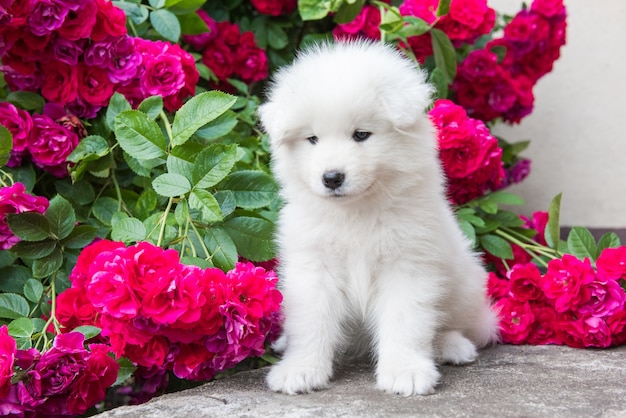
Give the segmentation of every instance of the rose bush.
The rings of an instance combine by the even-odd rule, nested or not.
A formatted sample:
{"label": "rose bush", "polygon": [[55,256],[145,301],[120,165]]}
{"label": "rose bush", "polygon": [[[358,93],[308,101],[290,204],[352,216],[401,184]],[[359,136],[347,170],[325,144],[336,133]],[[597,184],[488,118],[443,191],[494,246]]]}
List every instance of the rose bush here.
{"label": "rose bush", "polygon": [[408,0],[401,2],[304,1],[284,0],[158,2],[0,0],[0,7],[0,243],[0,415],[81,415],[121,403],[143,402],[176,386],[178,380],[206,380],[235,367],[253,367],[274,359],[264,348],[279,332],[280,316],[272,234],[279,203],[276,184],[269,173],[267,138],[258,128],[256,111],[268,74],[292,59],[296,49],[323,39],[364,38],[393,44],[427,71],[437,93],[429,115],[437,130],[440,156],[459,224],[491,270],[487,290],[500,313],[502,341],[515,344],[565,344],[575,347],[607,347],[626,343],[626,251],[615,234],[608,233],[597,242],[585,228],[573,228],[564,241],[559,234],[559,195],[548,210],[526,218],[500,206],[522,204],[521,199],[503,189],[526,178],[532,165],[521,153],[529,142],[509,143],[492,135],[489,129],[496,122],[517,123],[533,110],[533,85],[551,69],[566,38],[566,10],[561,0],[534,0],[513,17],[501,16],[483,0]]}

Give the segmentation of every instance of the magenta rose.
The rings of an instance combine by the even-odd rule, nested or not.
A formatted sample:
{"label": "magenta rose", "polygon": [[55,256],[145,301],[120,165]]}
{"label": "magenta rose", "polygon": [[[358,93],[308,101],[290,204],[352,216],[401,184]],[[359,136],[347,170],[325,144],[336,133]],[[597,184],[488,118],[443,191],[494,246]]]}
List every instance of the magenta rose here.
{"label": "magenta rose", "polygon": [[45,213],[49,205],[48,200],[44,197],[31,195],[25,192],[25,186],[18,182],[9,187],[4,187],[0,188],[0,249],[5,250],[10,248],[16,243],[20,241],[10,230],[7,224],[6,217],[7,214],[30,212]]}
{"label": "magenta rose", "polygon": [[614,314],[608,318],[606,322],[610,329],[611,335],[612,344],[616,346],[626,343],[626,310],[622,310]]}
{"label": "magenta rose", "polygon": [[626,279],[626,246],[621,246],[617,248],[608,248],[604,249],[596,261],[597,272],[600,279],[604,281]]}
{"label": "magenta rose", "polygon": [[236,72],[244,82],[250,83],[259,81],[267,77],[268,71],[268,63],[266,54],[264,50],[256,46],[252,32],[245,32],[240,39],[241,44],[237,50],[235,60],[236,64]]}
{"label": "magenta rose", "polygon": [[288,14],[295,10],[297,4],[297,0],[251,0],[252,5],[262,14],[274,16],[278,16]]}
{"label": "magenta rose", "polygon": [[539,300],[543,298],[543,293],[539,287],[539,282],[541,278],[541,273],[535,264],[531,263],[525,264],[517,264],[509,271],[508,276],[510,284],[510,293],[513,298],[521,302]]}
{"label": "magenta rose", "polygon": [[222,82],[233,75],[235,67],[235,59],[234,54],[230,49],[227,44],[218,38],[211,43],[204,51],[202,55],[202,61],[215,75]]}
{"label": "magenta rose", "polygon": [[63,24],[69,12],[69,8],[68,8],[60,2],[49,0],[34,0],[32,3],[32,9],[27,21],[30,29],[32,33],[38,36],[42,36],[50,34],[60,28]]}
{"label": "magenta rose", "polygon": [[22,157],[26,154],[29,136],[33,128],[33,122],[31,116],[27,111],[19,109],[9,102],[0,102],[0,124],[6,127],[11,133],[13,140],[13,147],[11,153],[11,157],[7,165],[11,167],[17,166],[21,164]]}
{"label": "magenta rose", "polygon": [[534,0],[531,5],[531,11],[539,14],[547,18],[561,17],[565,15],[565,9],[563,0]]}
{"label": "magenta rose", "polygon": [[500,332],[504,342],[514,344],[521,344],[525,343],[531,331],[535,321],[535,317],[528,302],[521,302],[509,297],[505,297],[496,302],[494,306],[500,317]]}
{"label": "magenta rose", "polygon": [[11,383],[11,379],[13,375],[13,369],[15,361],[15,356],[17,349],[16,342],[8,333],[8,329],[7,325],[0,326],[0,398],[4,397],[8,394]]}
{"label": "magenta rose", "polygon": [[87,102],[95,106],[103,106],[107,105],[109,100],[114,92],[114,87],[109,78],[107,71],[101,68],[88,66],[84,63],[80,63],[78,66],[78,83],[77,90],[80,97]]}
{"label": "magenta rose", "polygon": [[67,164],[67,158],[79,143],[79,136],[73,131],[58,124],[48,116],[42,115],[33,115],[34,127],[30,137],[28,148],[31,154],[33,162],[39,167],[57,177],[64,177],[68,175]]}
{"label": "magenta rose", "polygon": [[539,303],[532,302],[530,306],[535,319],[534,324],[528,337],[526,342],[533,345],[556,344],[563,344],[558,332],[557,315],[553,308],[553,307]]}
{"label": "magenta rose", "polygon": [[146,96],[156,95],[167,96],[174,94],[184,86],[184,75],[180,59],[176,56],[165,53],[154,57],[147,55],[143,55],[144,70],[140,76],[140,85],[142,90]]}
{"label": "magenta rose", "polygon": [[78,75],[77,68],[61,62],[54,61],[47,64],[42,68],[44,80],[41,90],[41,94],[49,101],[63,105],[77,98]]}
{"label": "magenta rose", "polygon": [[201,9],[200,9],[195,12],[206,24],[208,28],[208,31],[201,34],[195,35],[183,35],[182,39],[187,43],[191,45],[196,51],[200,51],[207,47],[210,42],[217,37],[217,30],[218,32],[217,24],[213,18],[209,16],[207,12]]}
{"label": "magenta rose", "polygon": [[379,27],[380,23],[380,12],[378,8],[368,4],[363,7],[360,13],[356,16],[354,20],[348,23],[337,25],[333,31],[334,37],[338,39],[356,39],[362,37],[372,39],[380,39],[380,31]]}
{"label": "magenta rose", "polygon": [[501,278],[494,272],[489,272],[487,283],[487,295],[495,299],[499,299],[509,294],[509,281]]}
{"label": "magenta rose", "polygon": [[581,304],[589,301],[589,294],[585,289],[584,285],[594,282],[595,274],[588,259],[581,261],[575,257],[565,253],[561,259],[554,259],[549,262],[547,272],[540,280],[539,285],[544,292],[547,298],[551,300],[557,312],[565,312],[569,310],[576,311]]}
{"label": "magenta rose", "polygon": [[611,333],[609,328],[603,319],[590,316],[586,316],[575,320],[562,322],[559,324],[561,337],[566,345],[577,348],[595,347],[604,348],[611,346]]}
{"label": "magenta rose", "polygon": [[98,8],[97,12],[95,25],[92,27],[91,38],[94,41],[101,41],[108,37],[118,37],[126,34],[126,16],[123,10],[117,7],[109,0],[96,0],[96,4]]}
{"label": "magenta rose", "polygon": [[578,312],[584,314],[588,314],[594,317],[603,318],[612,315],[617,312],[623,310],[626,299],[626,293],[616,281],[609,280],[604,282],[596,281],[584,285],[583,292],[589,294],[589,300],[584,303],[579,307]]}
{"label": "magenta rose", "polygon": [[86,325],[95,325],[97,318],[95,308],[87,298],[83,290],[76,288],[67,289],[57,296],[56,317],[60,324],[64,327],[64,331],[72,330],[79,326]]}
{"label": "magenta rose", "polygon": [[54,59],[72,66],[77,64],[83,53],[84,40],[76,41],[69,40],[58,36],[52,45]]}

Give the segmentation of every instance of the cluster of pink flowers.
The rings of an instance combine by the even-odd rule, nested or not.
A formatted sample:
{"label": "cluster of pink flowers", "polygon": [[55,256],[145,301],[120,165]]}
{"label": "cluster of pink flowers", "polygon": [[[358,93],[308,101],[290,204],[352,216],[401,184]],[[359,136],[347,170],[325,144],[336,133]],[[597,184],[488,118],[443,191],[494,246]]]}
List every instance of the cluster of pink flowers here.
{"label": "cluster of pink flowers", "polygon": [[[439,18],[434,27],[446,33],[456,48],[465,43],[472,44],[482,35],[488,34],[494,26],[496,14],[494,10],[487,5],[487,0],[451,0],[449,13]],[[418,17],[431,24],[437,20],[436,13],[440,0],[405,0],[399,8],[402,15]],[[431,36],[429,32],[423,35],[408,38],[408,42],[411,49],[420,62],[433,54]]]}
{"label": "cluster of pink flowers", "polygon": [[182,105],[182,99],[193,94],[198,77],[193,58],[178,47],[157,43],[150,48],[144,44],[152,42],[133,39],[126,34],[126,17],[123,11],[107,0],[59,1],[26,0],[22,1],[9,1],[0,14],[0,57],[5,78],[11,90],[39,91],[47,101],[64,106],[80,118],[94,118],[99,109],[106,105],[115,91],[122,90],[132,98],[144,98],[153,94],[163,94],[168,109],[173,110]]}
{"label": "cluster of pink flowers", "polygon": [[257,46],[252,32],[241,33],[238,25],[227,22],[215,22],[204,10],[198,10],[197,14],[205,21],[210,30],[208,33],[191,36],[185,36],[184,40],[190,44],[196,50],[202,52],[202,61],[213,73],[218,79],[218,83],[212,83],[213,87],[227,91],[232,91],[232,87],[228,83],[227,79],[236,77],[249,84],[259,81],[267,77],[268,73],[268,61],[265,51]]}
{"label": "cluster of pink flowers", "polygon": [[21,240],[13,234],[7,224],[7,214],[11,214],[29,212],[45,213],[49,205],[49,201],[44,197],[31,195],[25,191],[25,187],[23,183],[17,182],[11,186],[7,186],[0,188],[0,250],[5,250],[10,248]]}
{"label": "cluster of pink flowers", "polygon": [[437,100],[428,115],[438,131],[438,137],[439,153],[448,182],[448,197],[453,204],[462,204],[482,195],[486,192],[498,188],[504,175],[502,160],[502,151],[496,139],[482,121],[468,117],[464,109],[448,100]]}
{"label": "cluster of pink flowers", "polygon": [[226,273],[216,268],[205,269],[180,263],[176,250],[164,250],[145,241],[126,248],[121,242],[102,240],[84,248],[70,277],[73,286],[58,296],[57,319],[69,330],[79,325],[94,325],[100,327],[116,356],[125,356],[138,365],[155,371],[162,369],[171,370],[180,378],[194,380],[210,379],[215,373],[232,367],[248,357],[262,355],[267,336],[275,333],[279,317],[279,307],[282,297],[276,286],[277,279],[274,274],[250,263],[237,263],[236,268]]}
{"label": "cluster of pink flowers", "polygon": [[297,5],[297,0],[251,0],[251,3],[253,6],[259,13],[272,16],[278,16],[291,14],[295,9]]}
{"label": "cluster of pink flowers", "polygon": [[[468,110],[468,115],[487,121],[501,117],[507,121],[517,123],[532,111],[534,100],[532,89],[537,80],[551,70],[554,62],[560,55],[560,48],[565,44],[566,14],[562,0],[534,0],[530,9],[519,12],[504,29],[503,37],[489,42],[484,49],[472,51],[460,65],[453,87],[456,93],[456,101]],[[494,51],[495,47],[504,47],[507,52],[501,62]]]}
{"label": "cluster of pink flowers", "polygon": [[336,39],[358,39],[362,38],[375,40],[379,40],[381,36],[379,27],[381,22],[381,16],[379,8],[372,5],[366,4],[354,20],[348,23],[337,25],[333,30],[333,34]]}
{"label": "cluster of pink flowers", "polygon": [[52,348],[42,353],[36,349],[18,350],[15,341],[8,333],[8,329],[5,325],[0,328],[0,415],[18,417],[49,416],[71,416],[84,414],[88,409],[105,398],[106,391],[116,380],[119,368],[119,364],[109,356],[109,347],[102,344],[90,344],[87,350],[84,346],[84,336],[76,332],[60,335],[55,338]]}
{"label": "cluster of pink flowers", "polygon": [[534,263],[515,264],[503,279],[492,273],[489,282],[489,292],[496,301],[494,306],[499,310],[501,318],[500,329],[503,342],[515,344],[564,344],[576,348],[593,347],[606,347],[626,343],[626,293],[620,285],[620,281],[626,280],[626,247],[605,249],[597,259],[595,268],[588,259],[582,260],[567,254],[561,258],[549,261],[546,273],[542,274]]}
{"label": "cluster of pink flowers", "polygon": [[75,116],[66,112],[61,106],[51,103],[46,104],[42,114],[36,114],[32,115],[8,102],[0,102],[0,124],[6,127],[11,132],[13,139],[13,146],[7,166],[13,167],[21,165],[25,156],[29,157],[36,166],[58,177],[64,177],[68,175],[68,165],[66,159],[76,147],[81,139],[88,135],[81,121]]}

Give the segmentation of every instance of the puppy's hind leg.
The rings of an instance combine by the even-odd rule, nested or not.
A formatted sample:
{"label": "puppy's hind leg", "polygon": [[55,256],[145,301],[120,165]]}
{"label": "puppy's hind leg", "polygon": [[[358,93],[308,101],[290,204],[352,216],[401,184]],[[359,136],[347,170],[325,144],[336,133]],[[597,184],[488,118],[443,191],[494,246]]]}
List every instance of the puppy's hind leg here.
{"label": "puppy's hind leg", "polygon": [[469,339],[463,336],[461,332],[457,331],[445,331],[437,338],[437,360],[442,363],[449,363],[457,365],[471,363],[477,358],[478,354],[476,347]]}
{"label": "puppy's hind leg", "polygon": [[327,387],[332,374],[334,355],[341,338],[341,325],[346,312],[345,301],[341,300],[343,294],[332,283],[329,276],[320,271],[313,273],[299,269],[286,269],[285,276],[297,280],[297,286],[290,284],[283,290],[285,318],[283,333],[286,345],[281,361],[272,367],[266,379],[270,389],[288,394],[304,393]]}

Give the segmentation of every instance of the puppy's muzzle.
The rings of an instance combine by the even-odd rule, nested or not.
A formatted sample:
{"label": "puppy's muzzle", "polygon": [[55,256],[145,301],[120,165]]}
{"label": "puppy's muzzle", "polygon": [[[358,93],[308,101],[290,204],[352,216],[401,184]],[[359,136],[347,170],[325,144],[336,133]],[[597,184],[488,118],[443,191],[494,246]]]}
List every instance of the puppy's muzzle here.
{"label": "puppy's muzzle", "polygon": [[345,178],[345,173],[338,171],[328,171],[323,174],[322,178],[322,182],[326,188],[331,190],[335,190],[339,188],[344,182]]}

